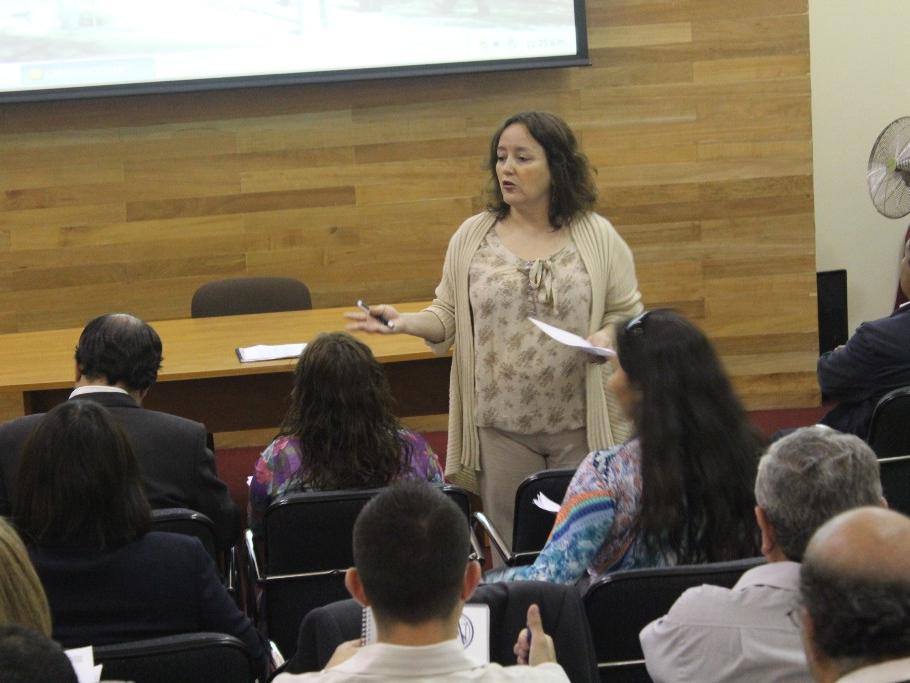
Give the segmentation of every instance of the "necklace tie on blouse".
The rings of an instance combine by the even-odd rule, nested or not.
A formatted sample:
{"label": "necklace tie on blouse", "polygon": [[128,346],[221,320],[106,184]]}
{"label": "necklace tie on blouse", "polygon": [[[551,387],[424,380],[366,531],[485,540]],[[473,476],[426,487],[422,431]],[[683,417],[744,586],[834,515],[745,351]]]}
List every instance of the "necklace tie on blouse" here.
{"label": "necklace tie on blouse", "polygon": [[527,272],[529,283],[529,292],[533,292],[535,301],[540,304],[550,304],[555,311],[557,307],[556,294],[553,284],[554,278],[550,259],[534,259],[536,260],[526,262]]}

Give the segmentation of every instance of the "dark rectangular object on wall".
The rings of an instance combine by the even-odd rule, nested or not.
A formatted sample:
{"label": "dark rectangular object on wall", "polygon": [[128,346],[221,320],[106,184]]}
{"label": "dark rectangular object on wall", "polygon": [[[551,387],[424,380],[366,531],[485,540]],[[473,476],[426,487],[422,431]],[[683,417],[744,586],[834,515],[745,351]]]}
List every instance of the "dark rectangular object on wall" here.
{"label": "dark rectangular object on wall", "polygon": [[817,296],[818,318],[819,353],[825,353],[847,342],[848,335],[847,308],[847,273],[846,269],[817,272]]}

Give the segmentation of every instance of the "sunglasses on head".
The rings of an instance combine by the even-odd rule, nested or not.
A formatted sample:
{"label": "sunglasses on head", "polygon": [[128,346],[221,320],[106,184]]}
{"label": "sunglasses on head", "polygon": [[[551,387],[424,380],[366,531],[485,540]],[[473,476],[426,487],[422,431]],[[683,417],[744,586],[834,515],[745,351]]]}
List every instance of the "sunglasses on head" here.
{"label": "sunglasses on head", "polygon": [[651,312],[646,310],[637,316],[631,319],[625,324],[624,331],[628,334],[634,334],[639,336],[645,333],[644,332],[643,323],[650,313]]}

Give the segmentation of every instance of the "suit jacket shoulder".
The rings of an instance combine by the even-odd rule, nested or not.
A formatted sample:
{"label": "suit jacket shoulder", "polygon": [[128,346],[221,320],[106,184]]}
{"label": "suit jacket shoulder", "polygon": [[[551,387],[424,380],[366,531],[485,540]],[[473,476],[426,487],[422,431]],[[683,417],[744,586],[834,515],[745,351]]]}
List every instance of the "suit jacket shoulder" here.
{"label": "suit jacket shoulder", "polygon": [[22,448],[34,428],[43,416],[43,414],[34,414],[14,419],[1,425],[0,426],[0,516],[10,516],[14,494],[14,484],[17,476]]}

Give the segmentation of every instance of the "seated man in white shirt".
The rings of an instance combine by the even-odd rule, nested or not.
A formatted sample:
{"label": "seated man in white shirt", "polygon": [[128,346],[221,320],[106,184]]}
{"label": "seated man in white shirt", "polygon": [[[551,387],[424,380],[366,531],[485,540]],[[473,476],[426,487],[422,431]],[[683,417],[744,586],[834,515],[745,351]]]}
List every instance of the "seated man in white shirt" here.
{"label": "seated man in white shirt", "polygon": [[879,508],[863,508],[840,514],[820,528],[809,544],[801,570],[802,608],[800,612],[806,654],[814,679],[820,683],[894,683],[910,681],[910,519],[899,513]]}
{"label": "seated man in white shirt", "polygon": [[528,628],[519,633],[515,651],[520,666],[504,667],[495,663],[480,665],[466,655],[457,634],[459,619],[465,603],[480,582],[481,570],[477,561],[469,560],[470,544],[469,526],[463,512],[438,489],[422,481],[407,481],[394,485],[373,498],[359,515],[354,528],[353,549],[355,567],[348,569],[344,582],[352,596],[362,605],[371,607],[376,625],[377,643],[361,646],[357,640],[340,644],[323,672],[278,675],[274,683],[365,681],[474,681],[489,682],[508,681],[568,683],[569,679],[556,661],[552,639],[544,633],[538,608],[533,604],[527,612]]}
{"label": "seated man in white shirt", "polygon": [[797,607],[800,564],[810,537],[825,522],[842,511],[861,506],[884,504],[876,456],[862,439],[819,425],[800,429],[772,444],[760,461],[755,487],[757,505],[755,512],[762,539],[762,552],[768,563],[745,572],[733,589],[705,585],[685,591],[667,615],[651,623],[639,634],[648,672],[656,683],[681,682],[774,680],[778,682],[811,680],[797,627],[788,615]]}

